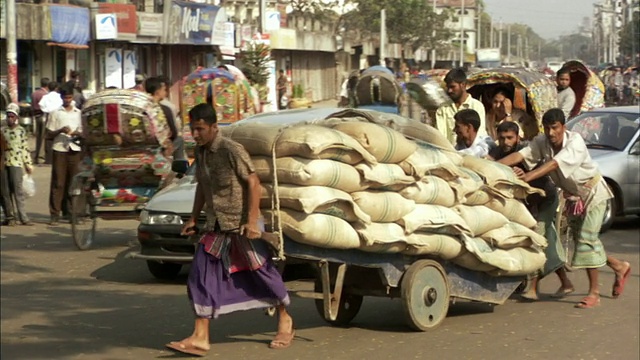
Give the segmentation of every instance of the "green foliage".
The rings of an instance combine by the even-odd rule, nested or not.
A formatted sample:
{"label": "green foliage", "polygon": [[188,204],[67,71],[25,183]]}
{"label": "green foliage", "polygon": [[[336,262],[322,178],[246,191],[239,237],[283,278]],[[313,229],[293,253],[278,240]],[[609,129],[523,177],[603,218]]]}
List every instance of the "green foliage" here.
{"label": "green foliage", "polygon": [[304,96],[304,87],[300,84],[296,84],[298,85],[294,85],[292,94],[293,98],[303,98]]}
{"label": "green foliage", "polygon": [[308,16],[315,20],[323,22],[335,22],[340,16],[332,9],[339,5],[339,0],[324,0],[320,1],[314,0],[281,0],[280,3],[289,5],[292,9],[290,15],[295,16],[299,16],[301,15]]}
{"label": "green foliage", "polygon": [[268,65],[270,50],[269,46],[258,43],[250,43],[247,47],[247,49],[243,51],[241,57],[244,64],[243,72],[249,81],[253,84],[264,86],[267,82],[270,74]]}

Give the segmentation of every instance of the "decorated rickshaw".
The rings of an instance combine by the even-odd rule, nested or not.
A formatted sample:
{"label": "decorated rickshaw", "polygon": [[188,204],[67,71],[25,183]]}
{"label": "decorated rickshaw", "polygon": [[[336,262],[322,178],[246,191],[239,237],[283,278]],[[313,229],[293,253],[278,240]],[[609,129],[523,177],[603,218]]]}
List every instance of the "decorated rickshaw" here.
{"label": "decorated rickshaw", "polygon": [[353,88],[354,100],[354,107],[364,109],[374,110],[387,113],[398,114],[401,97],[403,93],[401,84],[396,80],[395,76],[388,68],[381,66],[373,66],[363,71],[358,77]]}
{"label": "decorated rickshaw", "polygon": [[153,195],[166,183],[167,177],[171,172],[171,160],[167,157],[172,151],[169,126],[161,108],[148,94],[134,90],[103,90],[89,98],[82,109],[83,137],[75,140],[82,144],[85,157],[79,167],[79,172],[74,178],[70,187],[71,219],[72,236],[77,247],[82,250],[88,249],[96,238],[97,219],[110,220],[136,219],[140,210]]}
{"label": "decorated rickshaw", "polygon": [[598,76],[592,71],[579,61],[574,60],[565,63],[562,67],[570,69],[570,85],[576,96],[576,102],[574,107],[571,112],[570,117],[573,117],[584,111],[587,111],[596,108],[600,108],[605,106],[605,86]]}
{"label": "decorated rickshaw", "polygon": [[542,116],[547,110],[557,107],[557,93],[556,84],[542,73],[521,68],[498,68],[480,71],[472,74],[467,78],[467,89],[472,96],[483,103],[488,113],[492,107],[492,97],[499,88],[506,89],[513,106],[514,111],[521,111],[524,117],[530,118],[536,123],[524,129],[526,139],[530,139],[542,131]]}

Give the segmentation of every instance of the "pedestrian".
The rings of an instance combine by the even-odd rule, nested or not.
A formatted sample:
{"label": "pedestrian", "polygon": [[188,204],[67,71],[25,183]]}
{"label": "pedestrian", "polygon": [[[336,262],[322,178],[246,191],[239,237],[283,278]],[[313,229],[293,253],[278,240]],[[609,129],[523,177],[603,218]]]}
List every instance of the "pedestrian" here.
{"label": "pedestrian", "polygon": [[16,224],[13,208],[14,203],[20,224],[29,226],[32,225],[26,212],[25,205],[26,197],[23,190],[23,176],[25,171],[28,175],[32,173],[32,161],[27,141],[27,133],[25,129],[19,125],[18,117],[19,111],[19,105],[12,103],[8,105],[6,112],[7,118],[7,126],[3,131],[3,135],[6,140],[8,148],[5,150],[3,167],[4,177],[2,180],[8,187],[8,192],[2,195],[9,195],[3,199],[6,209],[10,209],[7,213],[7,224],[11,226]]}
{"label": "pedestrian", "polygon": [[73,105],[73,89],[63,88],[61,91],[62,100],[63,104],[61,109],[51,114],[51,118],[47,126],[47,133],[49,138],[53,140],[52,149],[52,166],[49,208],[51,218],[50,225],[58,225],[60,218],[61,211],[65,217],[69,216],[69,212],[68,195],[70,186],[74,176],[78,173],[78,166],[82,159],[82,152],[80,146],[73,141],[73,139],[82,136],[81,111]]}
{"label": "pedestrian", "polygon": [[[136,74],[135,77],[134,82],[135,80],[135,86],[132,88],[131,89],[145,92],[145,87],[144,82],[145,84],[146,76],[143,74]],[[108,89],[116,88],[118,87],[108,87]]]}
{"label": "pedestrian", "polygon": [[528,168],[536,169],[526,173],[519,173],[519,177],[526,182],[530,182],[548,174],[556,185],[562,190],[566,200],[565,212],[574,241],[574,253],[571,267],[586,269],[589,280],[589,293],[575,306],[582,309],[592,308],[600,304],[600,295],[598,279],[598,269],[606,264],[614,271],[616,275],[611,297],[616,298],[622,294],[631,271],[630,264],[607,255],[598,236],[602,225],[607,202],[613,195],[590,156],[584,141],[580,134],[568,131],[565,125],[565,116],[562,109],[556,108],[546,112],[543,116],[544,135],[540,135],[532,140],[527,147],[500,160],[504,165],[513,166],[524,161]]}
{"label": "pedestrian", "polygon": [[48,85],[50,82],[49,78],[41,78],[41,86],[33,92],[31,96],[33,113],[35,118],[35,126],[36,147],[33,159],[35,164],[39,163],[41,159],[46,160],[40,156],[45,139],[45,128],[46,114],[41,109],[39,104],[43,97],[49,92]]}
{"label": "pedestrian", "polygon": [[270,344],[271,348],[280,349],[289,347],[295,335],[293,320],[286,310],[290,300],[282,278],[272,260],[265,242],[259,240],[263,231],[259,223],[260,182],[248,153],[240,144],[220,135],[215,111],[210,104],[198,104],[189,113],[190,123],[196,143],[196,178],[198,183],[191,218],[183,225],[182,234],[191,236],[196,233],[195,224],[202,210],[206,210],[208,220],[196,251],[187,283],[188,295],[195,313],[195,328],[192,335],[178,342],[171,342],[165,346],[180,352],[202,356],[210,349],[209,336],[209,321],[221,315],[237,311],[276,306],[278,310],[278,327],[277,334]]}
{"label": "pedestrian", "polygon": [[64,84],[65,87],[73,90],[73,94],[74,104],[78,109],[82,109],[86,100],[82,91],[82,87],[80,77],[80,73],[74,70],[70,70],[70,80]]}
{"label": "pedestrian", "polygon": [[51,118],[51,114],[61,108],[63,104],[59,91],[59,84],[53,80],[47,86],[49,91],[38,103],[42,111],[45,115],[45,139],[44,143],[45,157],[45,164],[52,164],[52,139],[47,137],[47,125]]}
{"label": "pedestrian", "polygon": [[556,79],[558,95],[558,107],[564,112],[565,119],[569,119],[570,117],[576,102],[576,96],[574,90],[570,86],[571,81],[570,72],[570,68],[561,68],[556,75]]}
{"label": "pedestrian", "polygon": [[480,116],[477,111],[470,109],[462,109],[454,115],[455,124],[456,142],[455,149],[460,153],[481,158],[487,157],[489,150],[495,147],[495,142],[488,136],[481,137],[478,132],[481,124]]}
{"label": "pedestrian", "polygon": [[[5,199],[10,199],[9,193],[8,180],[5,169],[4,164],[4,159],[5,153],[9,148],[6,140],[2,131],[0,131],[0,206],[2,210],[3,219],[1,225],[9,225],[10,222],[9,219],[14,219],[13,211],[13,207],[8,206],[9,202],[5,201]],[[12,221],[15,223],[15,220]]]}
{"label": "pedestrian", "polygon": [[277,99],[278,103],[277,105],[279,110],[288,108],[283,103],[282,99],[286,94],[287,90],[287,86],[289,81],[286,75],[285,74],[284,70],[281,69],[279,72],[279,76],[277,80],[277,92],[278,96]]}
{"label": "pedestrian", "polygon": [[165,117],[171,133],[170,137],[172,149],[170,152],[173,156],[173,160],[185,160],[186,158],[184,150],[184,143],[182,137],[180,137],[175,116],[173,110],[162,102],[167,99],[168,90],[166,80],[160,77],[152,77],[145,80],[145,88],[147,93],[151,95],[155,103],[159,105],[162,110]]}
{"label": "pedestrian", "polygon": [[466,90],[467,77],[463,68],[456,68],[448,72],[444,80],[447,87],[447,93],[453,102],[450,104],[441,106],[436,112],[436,125],[438,130],[449,140],[451,144],[455,146],[454,129],[455,124],[454,115],[459,111],[465,109],[473,109],[480,115],[480,126],[477,133],[482,137],[486,137],[487,135],[485,116],[485,108],[481,102],[473,98]]}
{"label": "pedestrian", "polygon": [[[531,194],[525,200],[526,207],[537,222],[536,232],[547,239],[548,245],[545,249],[546,262],[544,268],[531,276],[529,290],[521,295],[525,300],[538,300],[538,284],[539,280],[555,271],[562,285],[552,296],[556,298],[561,298],[575,291],[573,284],[568,277],[564,266],[566,259],[566,254],[558,236],[557,230],[555,226],[556,214],[558,206],[558,196],[556,187],[549,176],[546,175],[530,182],[531,186],[545,191],[545,195]],[[500,124],[497,129],[498,146],[489,152],[490,158],[497,161],[525,148],[526,144],[519,135],[520,130],[517,123],[508,121]],[[522,174],[528,170],[523,162],[514,165],[514,173]]]}

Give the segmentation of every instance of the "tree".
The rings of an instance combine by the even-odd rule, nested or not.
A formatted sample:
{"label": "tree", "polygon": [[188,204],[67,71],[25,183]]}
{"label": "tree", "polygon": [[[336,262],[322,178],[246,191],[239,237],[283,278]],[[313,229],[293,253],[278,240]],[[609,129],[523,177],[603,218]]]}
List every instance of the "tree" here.
{"label": "tree", "polygon": [[268,63],[270,59],[270,47],[261,43],[250,42],[242,53],[241,58],[244,65],[243,72],[251,84],[255,86],[259,93],[261,100],[266,100],[268,93],[268,89],[266,85],[270,74]]}
{"label": "tree", "polygon": [[634,11],[632,21],[628,22],[620,31],[619,36],[619,47],[621,55],[632,60],[631,65],[637,65],[637,55],[640,51],[640,47],[639,43],[640,39],[640,13]]}
{"label": "tree", "polygon": [[[352,0],[352,4],[357,7],[344,15],[342,25],[345,30],[358,32],[364,35],[380,33],[380,14],[382,9],[386,9],[386,22],[388,39],[390,43],[398,43],[404,46],[408,46],[414,52],[420,47],[441,49],[452,37],[452,32],[445,26],[445,22],[451,18],[450,12],[446,11],[441,14],[437,14],[433,10],[431,1],[423,0]],[[434,29],[436,36],[431,36]]]}

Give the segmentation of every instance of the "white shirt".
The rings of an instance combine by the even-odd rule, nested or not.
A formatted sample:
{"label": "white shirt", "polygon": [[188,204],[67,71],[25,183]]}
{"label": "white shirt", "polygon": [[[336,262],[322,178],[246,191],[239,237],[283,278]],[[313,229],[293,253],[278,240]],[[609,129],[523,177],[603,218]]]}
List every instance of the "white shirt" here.
{"label": "white shirt", "polygon": [[473,109],[479,114],[480,120],[480,127],[477,135],[483,138],[488,136],[486,129],[486,111],[484,105],[479,101],[475,99],[468,93],[467,97],[463,104],[459,107],[454,103],[442,106],[436,112],[436,125],[438,130],[449,140],[451,144],[455,146],[455,137],[454,130],[455,124],[454,115],[459,111],[465,109]]}
{"label": "white shirt", "polygon": [[346,80],[344,80],[341,86],[340,97],[348,98],[349,96],[348,89],[347,84],[348,86],[348,79]]}
{"label": "white shirt", "polygon": [[458,152],[480,158],[484,158],[488,156],[489,150],[489,143],[494,141],[489,137],[481,137],[478,133],[475,139],[471,146],[467,147],[464,143],[460,143],[456,144],[455,148]]}
{"label": "white shirt", "polygon": [[[47,123],[47,129],[51,131],[57,131],[66,126],[70,128],[72,133],[75,132],[82,132],[81,111],[74,106],[72,106],[72,110],[68,111],[63,108],[53,113],[50,119]],[[67,152],[71,150],[76,151],[81,151],[80,147],[71,142],[72,136],[65,133],[60,133],[53,139],[52,150],[60,152]]]}
{"label": "white shirt", "polygon": [[47,113],[52,113],[58,110],[62,107],[63,103],[61,96],[57,91],[51,91],[42,97],[38,105],[39,105],[42,112]]}
{"label": "white shirt", "polygon": [[[600,174],[596,163],[592,160],[582,137],[577,133],[566,131],[564,137],[561,151],[554,155],[552,146],[544,134],[539,135],[530,142],[529,146],[519,151],[523,156],[526,164],[529,169],[533,169],[537,164],[555,160],[558,164],[559,168],[549,173],[554,183],[564,191],[575,196],[580,196],[580,190],[584,189],[584,185],[596,176]],[[591,203],[595,204],[613,197],[613,195],[603,179],[593,189]]]}

